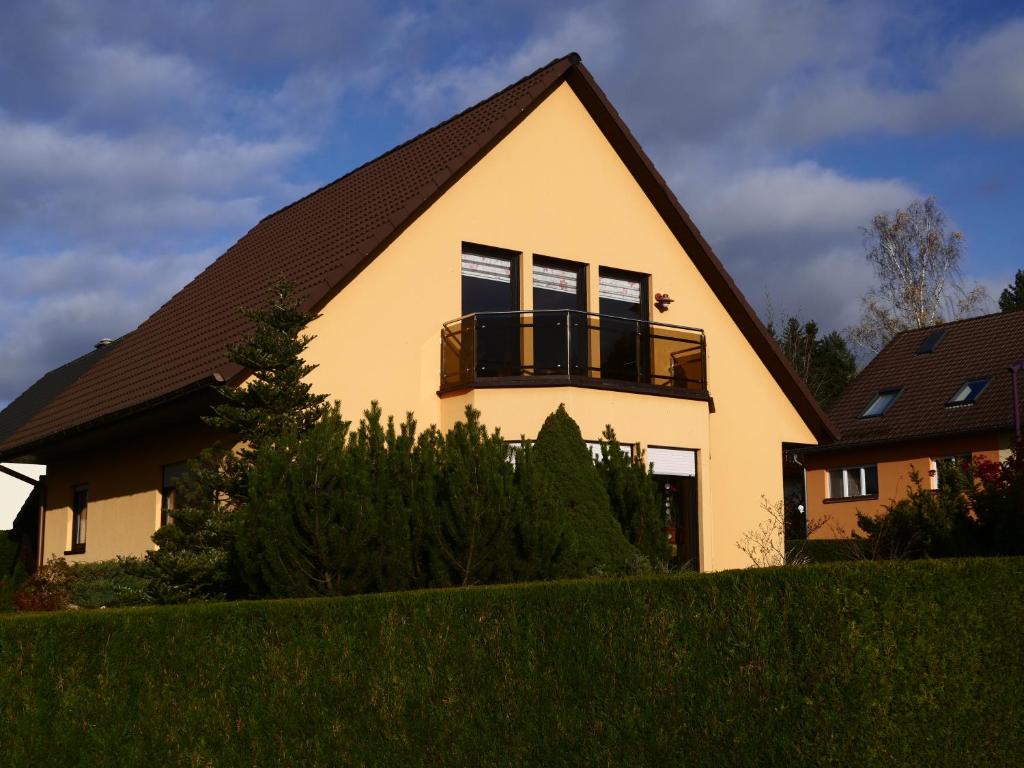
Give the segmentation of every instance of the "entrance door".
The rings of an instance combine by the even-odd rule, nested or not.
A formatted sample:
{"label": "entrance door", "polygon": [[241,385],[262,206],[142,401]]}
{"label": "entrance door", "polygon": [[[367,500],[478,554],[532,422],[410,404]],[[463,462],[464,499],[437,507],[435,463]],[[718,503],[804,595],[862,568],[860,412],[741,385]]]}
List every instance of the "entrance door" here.
{"label": "entrance door", "polygon": [[521,372],[519,335],[517,254],[465,246],[462,255],[462,329],[461,352],[463,375],[469,379],[487,376],[518,376]]}
{"label": "entrance door", "polygon": [[634,273],[602,269],[599,274],[601,369],[602,378],[642,383],[649,381],[650,337],[648,327],[645,322],[648,318],[645,276]]}
{"label": "entrance door", "polygon": [[665,514],[665,530],[669,538],[672,554],[672,565],[678,569],[696,570],[700,568],[699,553],[698,503],[696,469],[696,452],[685,449],[650,447],[648,451],[648,460],[652,463],[657,492]]}
{"label": "entrance door", "polygon": [[580,264],[535,257],[533,267],[533,308],[534,372],[538,375],[586,375],[588,371],[588,350],[586,326],[586,291],[585,268]]}

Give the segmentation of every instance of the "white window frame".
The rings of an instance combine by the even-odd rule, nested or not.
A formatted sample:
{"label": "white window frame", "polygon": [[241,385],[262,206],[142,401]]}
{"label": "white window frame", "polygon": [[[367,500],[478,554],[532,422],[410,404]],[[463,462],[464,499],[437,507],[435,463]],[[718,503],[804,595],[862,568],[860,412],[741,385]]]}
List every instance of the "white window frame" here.
{"label": "white window frame", "polygon": [[[828,470],[829,499],[854,499],[868,497],[877,495],[877,493],[867,493],[866,470],[869,468],[875,467],[876,485],[878,481],[877,472],[877,464],[872,465],[863,465],[847,467],[838,467]],[[849,480],[850,472],[859,472],[860,488],[862,492],[858,495],[854,496],[849,493]],[[842,484],[842,495],[837,495],[833,487],[832,476],[833,472],[842,472],[843,483]]]}

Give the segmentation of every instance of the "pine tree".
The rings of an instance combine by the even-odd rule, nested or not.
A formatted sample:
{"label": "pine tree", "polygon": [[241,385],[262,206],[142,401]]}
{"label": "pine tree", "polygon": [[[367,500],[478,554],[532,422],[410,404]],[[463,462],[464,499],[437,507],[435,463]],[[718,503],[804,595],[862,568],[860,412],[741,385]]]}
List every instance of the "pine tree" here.
{"label": "pine tree", "polygon": [[595,572],[625,572],[640,555],[624,536],[620,525],[613,515],[608,494],[577,424],[561,405],[545,421],[538,435],[531,458],[533,471],[525,479],[524,494],[537,505],[537,512],[564,527],[567,541],[564,554],[559,560],[555,575],[567,577],[585,576]]}
{"label": "pine tree", "polygon": [[623,452],[613,429],[609,424],[604,431],[601,446],[602,457],[596,464],[609,496],[612,510],[629,542],[654,563],[667,563],[670,556],[669,544],[664,530],[665,524],[664,514],[656,493],[652,471],[641,450],[631,453]]}
{"label": "pine tree", "polygon": [[480,413],[467,405],[464,422],[457,423],[445,436],[441,447],[438,483],[438,511],[431,540],[440,558],[447,565],[449,583],[463,585],[511,581],[515,576],[515,554],[513,548],[514,516],[517,506],[514,469],[510,460],[511,449],[498,432],[489,434],[479,419]]}

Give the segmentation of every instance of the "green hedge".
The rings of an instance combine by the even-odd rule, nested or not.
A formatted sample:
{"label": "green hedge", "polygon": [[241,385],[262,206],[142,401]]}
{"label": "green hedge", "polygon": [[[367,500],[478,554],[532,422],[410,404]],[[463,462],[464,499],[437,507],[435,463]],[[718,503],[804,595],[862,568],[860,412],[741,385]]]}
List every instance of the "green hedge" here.
{"label": "green hedge", "polygon": [[4,765],[388,766],[827,765],[1024,765],[1024,560],[994,560],[858,563],[714,574],[595,580],[328,599],[196,605],[2,617],[0,621],[0,757]]}

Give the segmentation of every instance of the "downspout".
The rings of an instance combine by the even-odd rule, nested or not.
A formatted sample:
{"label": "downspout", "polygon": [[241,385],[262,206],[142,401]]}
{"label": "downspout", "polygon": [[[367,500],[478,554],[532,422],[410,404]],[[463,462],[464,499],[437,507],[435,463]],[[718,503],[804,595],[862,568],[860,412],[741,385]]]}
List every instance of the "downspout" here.
{"label": "downspout", "polygon": [[1024,368],[1024,361],[1009,365],[1012,378],[1013,397],[1014,419],[1015,433],[1016,441],[1020,444],[1022,437],[1022,425],[1020,403],[1018,380],[1018,375]]}

